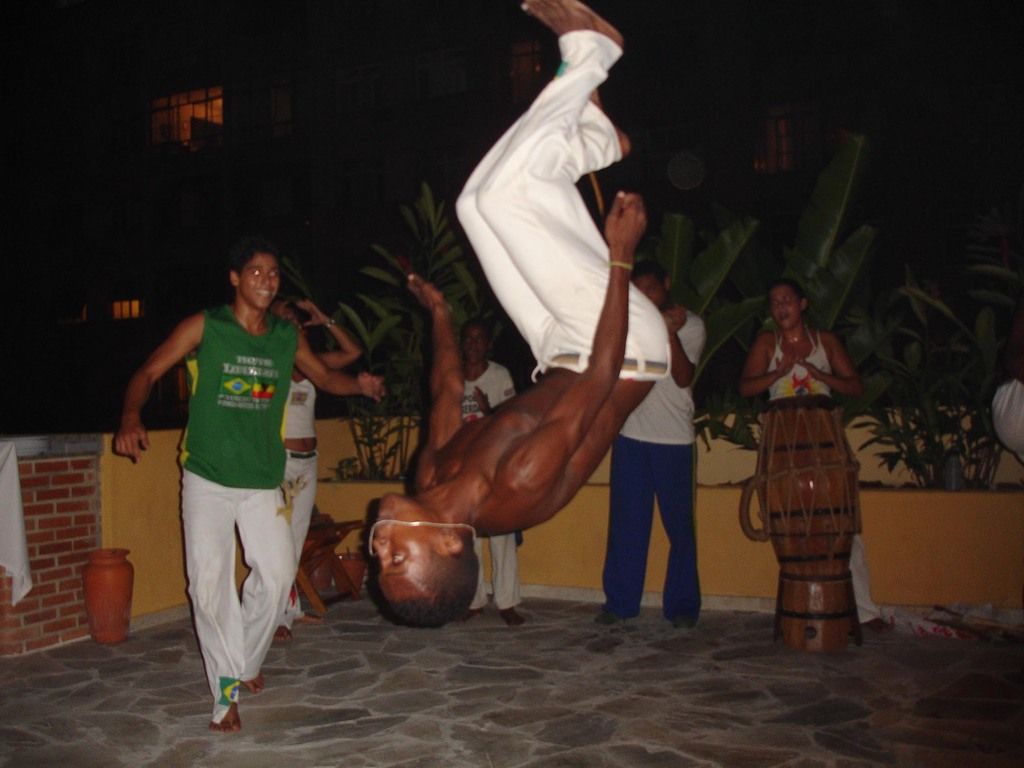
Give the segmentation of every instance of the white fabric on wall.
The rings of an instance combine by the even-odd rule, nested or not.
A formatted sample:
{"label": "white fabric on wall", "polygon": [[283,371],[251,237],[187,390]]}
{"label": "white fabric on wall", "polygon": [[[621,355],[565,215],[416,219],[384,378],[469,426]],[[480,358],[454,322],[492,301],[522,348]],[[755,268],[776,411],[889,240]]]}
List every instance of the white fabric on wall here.
{"label": "white fabric on wall", "polygon": [[16,605],[32,588],[32,584],[25,532],[18,466],[18,460],[14,444],[10,442],[2,442],[0,446],[0,564],[12,578],[12,605]]}

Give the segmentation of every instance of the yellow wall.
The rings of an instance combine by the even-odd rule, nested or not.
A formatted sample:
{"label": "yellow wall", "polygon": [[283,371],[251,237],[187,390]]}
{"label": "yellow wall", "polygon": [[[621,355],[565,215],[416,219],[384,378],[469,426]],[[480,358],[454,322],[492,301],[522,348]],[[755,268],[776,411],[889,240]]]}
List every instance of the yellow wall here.
{"label": "yellow wall", "polygon": [[105,450],[100,463],[101,491],[101,541],[103,547],[123,547],[130,550],[129,558],[135,569],[132,614],[138,616],[185,604],[184,560],[180,516],[180,474],[177,463],[177,447],[182,433],[176,430],[149,432],[150,447],[137,464],[111,453],[111,436],[104,435]]}
{"label": "yellow wall", "polygon": [[[864,535],[875,601],[883,604],[927,606],[960,602],[1020,609],[1024,572],[1024,492],[930,492],[914,490],[868,489],[861,492]],[[151,447],[138,465],[110,454],[109,443],[102,459],[102,545],[127,547],[136,570],[134,617],[186,604],[179,513],[179,474],[175,457],[179,432],[150,432]],[[696,524],[701,585],[704,595],[774,598],[778,569],[770,544],[747,541],[738,526],[739,487],[705,485],[709,476],[742,479],[753,473],[753,454],[718,445],[699,459]],[[607,520],[608,491],[606,463],[563,511],[548,522],[527,531],[519,553],[521,580],[523,584],[600,589]],[[317,502],[320,510],[339,520],[362,517],[372,499],[400,487],[386,484],[321,482]],[[347,427],[333,420],[319,423],[321,477],[328,477],[339,458],[352,452]],[[655,522],[645,590],[660,593],[668,547],[659,522]],[[732,465],[750,461],[746,474]]]}
{"label": "yellow wall", "polygon": [[[1005,608],[1020,608],[1024,574],[1024,492],[930,492],[914,490],[868,489],[861,492],[864,543],[869,563],[874,600],[885,605],[990,604]],[[607,527],[608,485],[592,484],[584,487],[564,510],[547,522],[525,532],[519,554],[521,583],[559,587],[600,589]],[[704,595],[775,598],[778,568],[771,544],[749,541],[740,530],[738,520],[740,488],[698,486],[696,523],[700,582]],[[357,516],[372,499],[398,486],[356,483],[324,483],[318,493],[319,506],[338,520]],[[667,540],[656,516],[649,555],[645,591],[661,592],[667,560]]]}

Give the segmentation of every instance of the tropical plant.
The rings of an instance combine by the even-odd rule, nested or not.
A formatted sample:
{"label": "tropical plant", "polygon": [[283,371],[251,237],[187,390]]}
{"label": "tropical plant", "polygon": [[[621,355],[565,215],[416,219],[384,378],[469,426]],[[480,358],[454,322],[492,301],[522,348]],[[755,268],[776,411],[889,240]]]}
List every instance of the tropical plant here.
{"label": "tropical plant", "polygon": [[940,298],[920,285],[908,268],[906,284],[890,296],[889,315],[896,318],[893,346],[876,350],[877,374],[887,378],[886,397],[870,407],[870,419],[858,423],[873,435],[861,448],[876,445],[886,448],[878,454],[881,463],[891,471],[902,465],[909,473],[914,483],[923,487],[942,487],[944,470],[950,461],[957,465],[968,487],[991,488],[1002,450],[994,431],[989,405],[1001,377],[1000,342],[996,332],[995,313],[991,305],[982,306],[969,326]]}
{"label": "tropical plant", "polygon": [[647,246],[641,253],[641,258],[653,258],[664,266],[669,275],[672,299],[704,319],[707,332],[705,351],[695,373],[695,382],[711,357],[755,311],[756,298],[736,302],[721,298],[719,293],[740,256],[751,242],[759,226],[759,222],[751,217],[737,217],[713,237],[707,238],[710,243],[699,253],[695,253],[696,234],[693,221],[681,213],[668,213],[663,216],[659,235],[653,238],[653,252]]}
{"label": "tropical plant", "polygon": [[[866,171],[869,144],[863,135],[846,133],[831,163],[822,171],[799,220],[794,245],[783,249],[781,259],[767,252],[752,239],[758,223],[748,218],[738,218],[720,208],[719,215],[727,224],[719,238],[718,268],[709,279],[702,271],[703,259],[695,259],[689,269],[697,273],[688,281],[679,281],[703,287],[697,295],[706,298],[708,341],[697,374],[705,370],[717,351],[732,339],[746,352],[756,327],[770,324],[766,299],[766,287],[778,276],[788,277],[802,286],[810,301],[809,320],[815,327],[832,330],[847,311],[857,312],[851,305],[854,289],[870,256],[877,230],[868,224],[850,230],[849,221],[853,216],[857,195]],[[697,422],[705,436],[721,436],[746,447],[752,447],[761,400],[731,398],[714,400],[714,410],[706,405]],[[877,380],[860,401],[845,402],[847,417],[863,411],[880,393]],[[738,298],[729,299],[720,288],[727,277]],[[715,412],[728,402],[734,409],[726,422]],[[686,274],[688,261],[676,255],[680,265],[678,273]],[[680,300],[685,301],[688,293],[680,293]]]}
{"label": "tropical plant", "polygon": [[[406,276],[414,271],[436,285],[446,297],[456,324],[483,313],[485,293],[451,227],[443,202],[436,201],[430,187],[425,182],[412,206],[401,205],[400,213],[408,231],[397,252],[377,243],[370,247],[382,264],[364,267],[360,272],[380,284],[381,290],[373,294],[357,293],[362,312],[346,302],[338,304],[343,318],[363,346],[370,371],[384,376],[388,393],[378,404],[360,398],[351,402],[350,421],[359,461],[359,475],[365,479],[394,479],[404,476],[411,455],[412,439],[424,413],[425,325],[422,309],[406,288]],[[342,470],[351,477],[352,469],[348,464]]]}
{"label": "tropical plant", "polygon": [[[886,398],[870,410],[873,420],[863,422],[873,435],[866,445],[882,445],[881,464],[891,469],[903,465],[916,484],[927,487],[942,485],[943,468],[951,461],[962,465],[966,485],[974,487],[992,487],[1002,450],[992,425],[990,407],[994,391],[1003,379],[1002,353],[1006,339],[1000,335],[1000,313],[1012,314],[1024,289],[1024,261],[1021,257],[1021,210],[1024,205],[1024,188],[1014,217],[1007,208],[995,208],[977,218],[967,237],[965,272],[972,278],[967,294],[978,306],[971,322],[958,316],[975,310],[961,309],[959,314],[933,290],[925,289],[908,270],[906,284],[878,306],[869,322],[862,322],[851,337],[858,340],[857,349],[869,351],[875,367],[874,376],[887,378]],[[879,325],[887,325],[893,343],[876,344]]]}

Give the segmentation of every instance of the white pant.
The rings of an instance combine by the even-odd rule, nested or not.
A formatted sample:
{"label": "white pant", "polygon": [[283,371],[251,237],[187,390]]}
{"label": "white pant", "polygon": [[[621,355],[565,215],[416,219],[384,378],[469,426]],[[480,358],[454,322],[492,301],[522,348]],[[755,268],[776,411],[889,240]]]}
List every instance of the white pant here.
{"label": "white pant", "polygon": [[[575,31],[558,38],[565,67],[563,74],[546,86],[528,110],[490,150],[470,178],[457,202],[457,213],[494,292],[533,352],[541,372],[552,365],[579,371],[586,369],[608,282],[609,250],[578,192],[576,182],[584,174],[607,166],[621,158],[619,139],[612,123],[589,99],[622,52],[611,40],[591,31]],[[620,377],[650,380],[666,376],[670,345],[664,320],[652,303],[631,285],[626,359]]]}
{"label": "white pant", "polygon": [[[291,534],[285,517],[278,513],[279,490],[275,489],[244,489],[224,487],[184,470],[182,489],[183,524],[188,585],[197,633],[211,692],[214,697],[213,722],[221,722],[230,705],[222,701],[222,680],[251,680],[258,675],[287,599],[296,570]],[[235,583],[236,525],[243,545],[246,564],[252,569],[244,583],[240,601]]]}
{"label": "white pant", "polygon": [[879,608],[872,599],[870,591],[870,577],[862,538],[860,534],[855,534],[852,541],[850,561],[851,579],[856,602],[859,622],[865,623],[874,619],[883,618]]}
{"label": "white pant", "polygon": [[[500,610],[511,608],[521,603],[519,587],[516,537],[514,533],[489,537],[492,583],[495,605]],[[482,609],[487,603],[487,589],[482,568],[483,538],[477,538],[474,545],[477,557],[482,564],[478,571],[478,582],[477,591],[469,609]]]}
{"label": "white pant", "polygon": [[[298,564],[308,531],[316,495],[317,479],[317,457],[301,458],[294,458],[289,454],[286,462],[285,473],[285,483],[302,484],[302,488],[292,499],[291,524],[291,533],[295,559]],[[296,588],[293,583],[280,624],[290,629],[295,619],[301,612],[301,602]]]}
{"label": "white pant", "polygon": [[1024,384],[1015,378],[1000,385],[995,394],[992,405],[992,415],[994,427],[1000,439],[1008,449],[1014,452],[1024,461]]}

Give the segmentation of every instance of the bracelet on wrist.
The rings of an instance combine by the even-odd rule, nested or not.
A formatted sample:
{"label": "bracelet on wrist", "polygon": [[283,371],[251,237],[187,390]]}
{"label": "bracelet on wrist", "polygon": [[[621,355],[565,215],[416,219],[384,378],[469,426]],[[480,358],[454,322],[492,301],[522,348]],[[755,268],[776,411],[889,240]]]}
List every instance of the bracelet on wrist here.
{"label": "bracelet on wrist", "polygon": [[631,272],[633,268],[633,265],[629,263],[623,261],[611,260],[609,263],[610,268],[618,267],[626,270]]}

